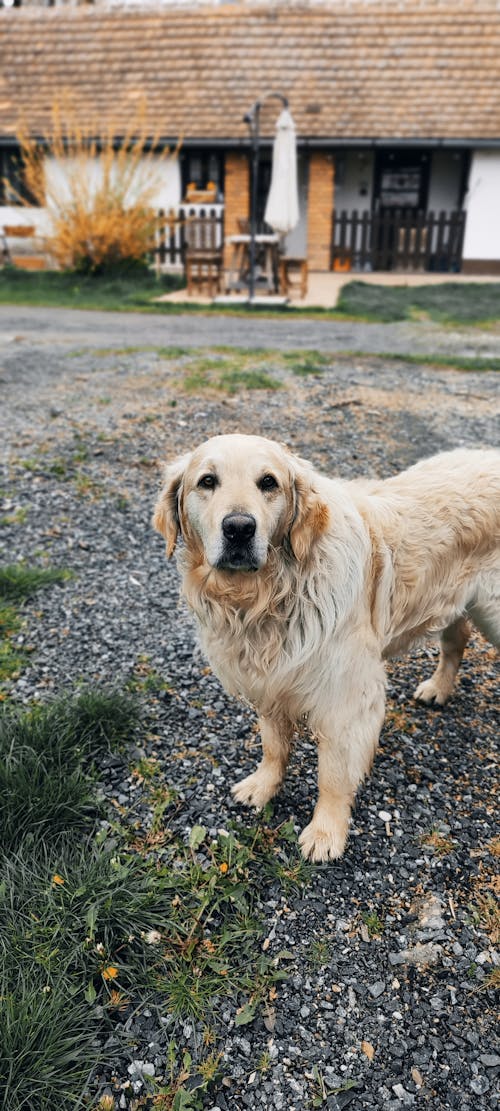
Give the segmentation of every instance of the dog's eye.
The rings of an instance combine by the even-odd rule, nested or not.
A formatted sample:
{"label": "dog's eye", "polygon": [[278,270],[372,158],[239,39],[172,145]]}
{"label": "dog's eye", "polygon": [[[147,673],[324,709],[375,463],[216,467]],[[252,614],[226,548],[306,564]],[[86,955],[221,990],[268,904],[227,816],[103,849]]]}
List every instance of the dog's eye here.
{"label": "dog's eye", "polygon": [[259,481],[257,485],[264,492],[273,490],[278,487],[278,483],[274,476],[270,474],[265,474]]}
{"label": "dog's eye", "polygon": [[197,484],[199,488],[210,490],[214,489],[217,484],[216,476],[212,473],[207,473],[200,478]]}

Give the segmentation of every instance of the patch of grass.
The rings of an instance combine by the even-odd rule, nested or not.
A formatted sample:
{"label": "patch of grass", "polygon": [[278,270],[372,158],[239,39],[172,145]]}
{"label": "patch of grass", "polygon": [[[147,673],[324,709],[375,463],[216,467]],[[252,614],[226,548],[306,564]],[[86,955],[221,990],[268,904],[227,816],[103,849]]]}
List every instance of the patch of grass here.
{"label": "patch of grass", "polygon": [[162,309],[161,305],[151,305],[152,299],[168,292],[181,288],[185,284],[181,278],[172,275],[157,278],[155,274],[145,268],[139,274],[124,267],[122,271],[115,270],[106,274],[80,274],[76,272],[50,271],[29,272],[9,267],[0,271],[0,304],[39,305],[110,311],[138,311]]}
{"label": "patch of grass", "polygon": [[103,489],[102,485],[93,479],[83,471],[79,469],[74,476],[74,483],[77,494],[81,497],[88,497],[95,501],[100,499],[103,494]]}
{"label": "patch of grass", "polygon": [[331,944],[325,938],[319,937],[311,941],[307,948],[307,958],[312,967],[319,969],[324,967],[329,963],[331,956]]}
{"label": "patch of grass", "polygon": [[382,321],[410,320],[417,313],[424,313],[434,320],[445,323],[475,324],[500,319],[500,282],[478,283],[461,281],[419,286],[382,286],[360,281],[353,281],[344,286],[338,299],[337,310],[352,316],[376,319]]}
{"label": "patch of grass", "polygon": [[200,392],[211,389],[233,394],[238,392],[242,389],[279,389],[281,385],[278,379],[270,376],[260,363],[255,364],[251,357],[243,356],[238,352],[233,354],[230,360],[222,356],[218,358],[208,357],[200,357],[189,364],[181,383],[183,388],[189,392]]}
{"label": "patch of grass", "polygon": [[[414,354],[385,352],[359,355],[357,357],[394,361],[412,365],[420,365],[446,369],[452,369],[467,372],[495,372],[500,371],[500,359],[494,357],[490,358],[484,357],[462,357],[458,354],[454,356]],[[343,356],[348,352],[342,352]]]}
{"label": "patch of grass", "polygon": [[9,514],[7,514],[0,519],[0,525],[5,527],[15,525],[21,525],[25,523],[28,515],[28,507],[22,507]]}
{"label": "patch of grass", "polygon": [[361,913],[361,918],[367,929],[370,938],[380,936],[384,930],[384,924],[377,911],[366,911]]}
{"label": "patch of grass", "polygon": [[90,811],[95,810],[94,791],[88,768],[89,762],[111,746],[115,747],[132,733],[137,719],[135,704],[122,695],[93,693],[84,691],[74,700],[63,699],[21,714],[8,708],[3,710],[0,717],[0,841],[5,851],[16,851],[28,835],[33,839],[43,836],[45,843],[65,830],[86,828]]}
{"label": "patch of grass", "polygon": [[331,365],[332,357],[323,354],[314,350],[302,352],[283,353],[282,358],[290,371],[295,375],[300,377],[321,374],[324,368]]}
{"label": "patch of grass", "polygon": [[[162,812],[151,819],[161,832],[160,851],[155,857],[146,839],[136,847],[130,842],[134,832],[112,824],[95,832],[102,805],[96,798],[91,763],[109,748],[123,747],[138,727],[138,708],[134,698],[113,692],[86,691],[25,712],[7,710],[0,716],[0,812],[0,1087],[9,1111],[35,1106],[43,1111],[68,1111],[80,1107],[89,1074],[101,1057],[97,1047],[110,1016],[138,996],[182,1019],[187,1014],[206,1022],[226,997],[238,1000],[237,1026],[253,1021],[259,1008],[276,995],[275,983],[285,976],[278,957],[271,958],[262,950],[263,926],[256,909],[264,885],[284,876],[299,884],[308,870],[299,857],[291,822],[279,827],[232,828],[212,839],[206,828],[194,825],[186,845],[165,829],[165,815],[177,795],[162,783],[155,762],[142,760],[136,770],[157,797]],[[150,1096],[155,1107],[194,1109],[220,1069],[217,1048],[207,1053],[210,1037],[195,1061],[180,1058],[174,1042],[163,1086],[151,1081]]]}
{"label": "patch of grass", "polygon": [[186,347],[171,345],[173,346],[162,346],[155,348],[157,355],[162,358],[180,358],[188,356],[194,353],[194,349]]}
{"label": "patch of grass", "polygon": [[500,941],[500,903],[498,897],[498,889],[499,885],[497,880],[497,892],[487,891],[481,892],[476,890],[475,903],[473,910],[475,921],[479,924],[481,929],[487,934],[493,944],[497,945]]}
{"label": "patch of grass", "polygon": [[25,601],[41,588],[66,581],[70,576],[70,572],[54,568],[37,568],[29,567],[23,564],[16,564],[0,567],[0,599],[10,602],[17,603]]}
{"label": "patch of grass", "polygon": [[420,841],[425,847],[431,849],[436,857],[442,857],[454,851],[456,844],[453,840],[437,828],[433,828],[429,833],[421,836]]}
{"label": "patch of grass", "polygon": [[500,991],[500,967],[496,967],[487,975],[478,990],[483,991],[487,990]]}
{"label": "patch of grass", "polygon": [[[16,677],[21,670],[25,662],[25,654],[14,647],[11,640],[19,631],[22,624],[15,607],[0,603],[0,684],[2,685],[8,680]],[[3,691],[0,695],[0,702],[4,698]]]}

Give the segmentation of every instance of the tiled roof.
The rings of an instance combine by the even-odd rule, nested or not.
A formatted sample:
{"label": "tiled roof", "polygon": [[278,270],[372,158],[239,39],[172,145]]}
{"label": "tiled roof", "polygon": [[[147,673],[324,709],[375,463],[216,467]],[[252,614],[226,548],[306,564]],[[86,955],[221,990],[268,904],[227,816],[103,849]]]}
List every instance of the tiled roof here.
{"label": "tiled roof", "polygon": [[[495,0],[333,0],[330,4],[303,6],[273,3],[261,7],[236,3],[217,8],[179,9],[32,8],[0,10],[0,134],[13,136],[22,114],[35,134],[46,131],[52,103],[66,88],[74,91],[83,110],[94,118],[109,116],[123,127],[143,94],[147,101],[151,128],[170,138],[247,140],[248,130],[242,119],[256,98],[272,88],[287,94],[299,136],[314,139],[500,139],[500,4]],[[273,133],[277,104],[262,115],[263,133]]]}

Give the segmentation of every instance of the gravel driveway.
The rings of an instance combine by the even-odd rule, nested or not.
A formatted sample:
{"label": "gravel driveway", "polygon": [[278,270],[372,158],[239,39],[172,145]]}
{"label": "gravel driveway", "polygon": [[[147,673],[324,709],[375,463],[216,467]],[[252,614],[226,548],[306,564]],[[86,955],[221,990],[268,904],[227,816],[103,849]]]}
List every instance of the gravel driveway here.
{"label": "gravel driveway", "polygon": [[[253,767],[259,751],[252,712],[227,698],[199,655],[190,618],[178,603],[178,578],[149,522],[158,478],[156,463],[217,432],[242,430],[285,440],[328,472],[389,474],[438,449],[499,443],[499,375],[440,370],[360,355],[340,356],[338,350],[500,354],[498,333],[441,331],[430,325],[363,325],[185,316],[164,317],[0,308],[4,515],[2,563],[22,558],[74,570],[75,578],[25,608],[33,653],[12,694],[23,701],[87,680],[124,684],[144,661],[169,680],[169,696],[150,699],[160,741],[146,737],[141,752],[158,755],[167,782],[177,789],[180,804],[170,824],[185,837],[196,822],[214,830],[247,816],[230,798],[229,786]],[[246,1027],[235,1026],[235,1003],[223,1002],[216,1031],[225,1077],[204,1097],[206,1109],[300,1111],[310,1107],[398,1110],[412,1105],[440,1109],[496,1108],[495,1083],[500,1067],[492,987],[499,928],[483,910],[494,894],[498,839],[495,749],[498,738],[498,664],[493,650],[478,637],[468,652],[457,693],[445,710],[431,710],[411,701],[419,678],[431,671],[434,648],[426,646],[390,667],[387,718],[372,776],[360,792],[346,855],[340,862],[312,868],[308,884],[298,892],[262,887],[268,953],[286,953],[288,978],[279,988],[272,1021],[259,1015]],[[266,364],[280,388],[188,393],[181,384],[194,356],[180,351],[160,354],[153,346],[209,347],[214,344],[331,351],[324,365],[302,376],[270,354]],[[123,1108],[143,1091],[142,1061],[161,1073],[172,1028],[169,1017],[139,1004],[124,1021],[118,1070],[101,1078]],[[298,830],[308,822],[315,795],[315,749],[302,737],[273,814],[273,825],[292,817]],[[138,806],[140,787],[123,761],[103,767],[103,789],[122,806]],[[177,1042],[196,1056],[203,1032],[187,1021],[176,1030]],[[232,360],[229,352],[211,350],[211,362]]]}

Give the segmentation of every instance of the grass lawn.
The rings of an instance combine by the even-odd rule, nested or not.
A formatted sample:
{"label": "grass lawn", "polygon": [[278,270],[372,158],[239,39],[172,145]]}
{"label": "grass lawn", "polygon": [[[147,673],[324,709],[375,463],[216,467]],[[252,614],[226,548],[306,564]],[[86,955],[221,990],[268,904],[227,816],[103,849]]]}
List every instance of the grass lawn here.
{"label": "grass lawn", "polygon": [[460,281],[454,282],[444,282],[440,285],[426,285],[410,287],[398,287],[380,286],[360,281],[352,281],[342,289],[338,303],[338,312],[355,317],[365,317],[389,322],[426,316],[438,322],[472,324],[500,320],[500,282],[477,283]]}
{"label": "grass lawn", "polygon": [[82,309],[98,309],[106,311],[154,311],[162,308],[151,303],[154,298],[182,287],[183,279],[175,275],[164,276],[158,279],[152,271],[143,268],[106,275],[93,275],[68,272],[48,271],[30,272],[10,267],[0,270],[0,304],[60,307]]}
{"label": "grass lawn", "polygon": [[309,316],[357,319],[386,322],[425,317],[444,323],[478,324],[500,320],[500,283],[466,283],[461,281],[418,287],[383,287],[360,281],[352,281],[342,289],[336,309],[309,308],[300,310],[292,306],[264,307],[195,305],[190,302],[158,303],[154,300],[163,294],[184,287],[183,278],[175,275],[165,275],[158,279],[152,271],[146,270],[99,275],[88,275],[47,271],[29,272],[9,267],[0,271],[0,304],[44,306],[113,311],[137,311],[169,314],[188,311],[192,312],[243,315],[247,314]]}

